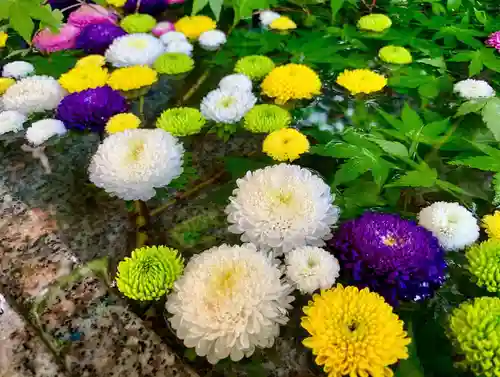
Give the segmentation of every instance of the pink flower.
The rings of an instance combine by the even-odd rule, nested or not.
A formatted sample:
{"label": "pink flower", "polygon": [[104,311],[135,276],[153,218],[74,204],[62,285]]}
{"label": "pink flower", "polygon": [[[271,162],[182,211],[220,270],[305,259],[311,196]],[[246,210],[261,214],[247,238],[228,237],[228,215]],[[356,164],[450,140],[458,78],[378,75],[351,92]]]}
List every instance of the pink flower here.
{"label": "pink flower", "polygon": [[177,4],[181,4],[185,2],[185,0],[165,0],[165,1],[168,5]]}
{"label": "pink flower", "polygon": [[170,22],[166,21],[162,22],[159,22],[152,30],[153,36],[154,34],[157,38],[164,34],[168,32],[176,30],[175,29],[174,24]]}
{"label": "pink flower", "polygon": [[70,14],[68,18],[68,23],[76,26],[82,28],[90,24],[93,24],[105,22],[111,22],[115,24],[117,20],[117,15],[113,12],[101,6],[93,4],[84,4]]}
{"label": "pink flower", "polygon": [[486,42],[486,44],[492,47],[498,49],[496,50],[500,51],[500,31],[498,31],[491,34]]}
{"label": "pink flower", "polygon": [[33,41],[33,45],[40,51],[45,53],[49,53],[57,51],[70,49],[75,48],[76,43],[76,39],[80,32],[80,29],[73,25],[69,24],[63,24],[59,31],[56,33],[51,32],[48,28],[41,30],[34,36]]}

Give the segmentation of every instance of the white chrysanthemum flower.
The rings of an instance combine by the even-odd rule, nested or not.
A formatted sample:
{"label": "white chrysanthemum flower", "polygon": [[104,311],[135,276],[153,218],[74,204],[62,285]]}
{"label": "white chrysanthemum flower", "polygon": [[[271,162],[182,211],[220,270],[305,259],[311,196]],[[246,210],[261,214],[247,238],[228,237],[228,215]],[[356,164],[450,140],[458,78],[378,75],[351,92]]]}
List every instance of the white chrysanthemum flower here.
{"label": "white chrysanthemum flower", "polygon": [[247,76],[243,74],[231,74],[222,78],[219,83],[219,88],[224,91],[252,91],[252,83],[251,79]]}
{"label": "white chrysanthemum flower", "polygon": [[35,69],[33,65],[27,62],[23,61],[14,61],[4,65],[2,71],[2,76],[16,79],[20,79],[30,75],[34,73]]}
{"label": "white chrysanthemum flower", "polygon": [[245,114],[254,106],[257,100],[253,93],[248,91],[225,91],[220,89],[216,89],[207,94],[202,101],[200,109],[205,118],[221,123],[231,124],[240,121]]}
{"label": "white chrysanthemum flower", "polygon": [[216,50],[221,46],[226,43],[227,39],[225,33],[219,30],[210,30],[205,32],[204,32],[199,36],[198,41],[202,48],[208,51],[212,51]]}
{"label": "white chrysanthemum flower", "polygon": [[105,52],[105,59],[115,67],[125,67],[137,65],[145,65],[150,66],[161,54],[165,52],[165,47],[161,41],[150,34],[138,33],[121,36],[115,39]]}
{"label": "white chrysanthemum flower", "polygon": [[184,148],[171,134],[161,129],[132,129],[110,135],[104,139],[91,161],[89,168],[89,178],[95,185],[104,189],[110,194],[125,200],[148,200],[156,194],[154,188],[164,187],[182,173],[182,167]]}
{"label": "white chrysanthemum flower", "polygon": [[38,146],[54,136],[59,135],[59,136],[64,135],[67,131],[62,121],[55,119],[44,119],[33,123],[26,131],[25,137],[29,142],[35,146]]}
{"label": "white chrysanthemum flower", "polygon": [[163,34],[160,38],[161,42],[167,45],[173,42],[187,42],[187,38],[183,33],[174,31],[173,31]]}
{"label": "white chrysanthemum flower", "polygon": [[0,135],[10,132],[17,132],[23,130],[23,124],[26,122],[27,118],[25,115],[17,111],[2,111],[0,114]]}
{"label": "white chrysanthemum flower", "polygon": [[495,96],[495,90],[485,81],[472,79],[468,79],[457,82],[454,86],[454,92],[458,93],[462,97],[469,100],[474,99],[488,98],[494,96]]}
{"label": "white chrysanthemum flower", "polygon": [[292,250],[286,256],[286,274],[289,280],[293,282],[298,289],[303,293],[307,293],[311,294],[318,289],[327,289],[332,287],[339,275],[340,268],[338,260],[331,254],[322,248],[310,246],[306,246]]}
{"label": "white chrysanthemum flower", "polygon": [[331,227],[337,222],[339,215],[339,209],[332,204],[334,198],[328,185],[320,178],[307,169],[295,165],[279,164],[247,173],[243,178],[237,180],[237,187],[230,198],[230,203],[225,210],[228,215],[229,231],[241,235],[242,242],[251,242],[260,247],[266,249],[272,248],[279,252],[287,252],[293,249],[307,245],[316,246],[324,246],[324,240],[331,238]]}
{"label": "white chrysanthemum flower", "polygon": [[266,11],[262,11],[259,16],[260,21],[263,26],[267,26],[270,25],[270,24],[281,16],[279,13],[273,11],[267,10]]}
{"label": "white chrysanthemum flower", "polygon": [[271,347],[279,333],[279,326],[288,322],[287,310],[291,308],[293,297],[289,295],[292,288],[281,280],[281,273],[273,260],[257,250],[254,245],[230,246],[225,244],[210,249],[191,258],[184,271],[184,275],[175,282],[173,291],[168,297],[166,308],[172,315],[170,322],[178,337],[183,340],[186,347],[194,348],[198,356],[206,356],[209,362],[213,364],[229,356],[233,361],[238,361],[253,354],[256,347],[263,348]]}
{"label": "white chrysanthemum flower", "polygon": [[464,207],[457,203],[441,202],[436,202],[431,205],[421,210],[418,215],[418,221],[420,225],[432,232],[439,242],[442,247],[446,250],[459,250],[464,248],[469,245],[473,244],[479,237],[479,228],[476,217]]}
{"label": "white chrysanthemum flower", "polygon": [[48,76],[30,76],[19,81],[7,89],[2,98],[3,106],[5,110],[15,110],[27,114],[46,111],[55,109],[66,93],[66,92],[60,85],[56,79]]}
{"label": "white chrysanthemum flower", "polygon": [[194,48],[192,44],[186,41],[174,41],[170,43],[165,47],[165,51],[171,53],[182,53],[191,56]]}

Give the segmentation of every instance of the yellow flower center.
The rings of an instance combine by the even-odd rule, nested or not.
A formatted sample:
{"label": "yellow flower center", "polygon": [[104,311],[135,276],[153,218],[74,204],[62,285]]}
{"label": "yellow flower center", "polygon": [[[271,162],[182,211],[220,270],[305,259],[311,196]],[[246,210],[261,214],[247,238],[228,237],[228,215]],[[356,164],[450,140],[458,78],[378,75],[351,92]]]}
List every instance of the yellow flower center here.
{"label": "yellow flower center", "polygon": [[235,100],[233,97],[226,97],[219,101],[218,106],[220,107],[227,108],[234,104]]}
{"label": "yellow flower center", "polygon": [[128,44],[129,46],[134,48],[137,49],[145,49],[147,46],[147,42],[141,39],[135,39],[128,42]]}
{"label": "yellow flower center", "polygon": [[140,158],[145,148],[145,143],[141,140],[139,141],[134,141],[130,143],[130,150],[128,158],[130,162],[137,162]]}
{"label": "yellow flower center", "polygon": [[392,236],[388,236],[383,238],[383,243],[388,246],[395,246],[393,245],[397,244],[397,240]]}

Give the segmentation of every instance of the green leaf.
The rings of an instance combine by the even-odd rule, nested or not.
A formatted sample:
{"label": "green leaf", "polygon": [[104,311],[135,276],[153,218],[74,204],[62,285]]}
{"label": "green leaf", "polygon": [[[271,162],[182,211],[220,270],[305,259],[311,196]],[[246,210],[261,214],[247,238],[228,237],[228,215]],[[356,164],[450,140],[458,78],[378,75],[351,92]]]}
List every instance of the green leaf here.
{"label": "green leaf", "polygon": [[403,122],[392,115],[387,113],[386,112],[382,110],[377,108],[377,112],[392,126],[396,129],[399,130],[404,130],[404,126]]}
{"label": "green leaf", "polygon": [[29,14],[32,18],[40,21],[42,27],[48,27],[55,32],[60,26],[62,22],[63,16],[61,12],[53,12],[49,5],[33,7],[29,8]]}
{"label": "green leaf", "polygon": [[431,140],[436,138],[449,129],[450,125],[449,118],[437,121],[426,124],[422,131],[422,135],[423,135],[427,138],[431,139]]}
{"label": "green leaf", "polygon": [[385,186],[386,187],[432,187],[435,185],[437,178],[437,170],[430,168],[427,164],[422,163],[418,170],[411,171],[406,174],[395,181]]}
{"label": "green leaf", "polygon": [[408,157],[408,150],[405,145],[401,143],[393,141],[388,141],[384,140],[374,139],[373,141],[379,145],[383,150],[391,155],[397,156],[400,157]]}
{"label": "green leaf", "polygon": [[402,120],[408,130],[410,130],[416,132],[420,131],[420,130],[424,125],[421,119],[417,113],[406,103],[405,104],[402,111]]}
{"label": "green leaf", "polygon": [[330,0],[331,15],[332,19],[332,24],[335,20],[335,18],[337,14],[342,7],[344,3],[344,0]]}
{"label": "green leaf", "polygon": [[481,100],[477,101],[471,101],[465,102],[460,106],[455,115],[455,117],[458,117],[466,115],[472,113],[476,113],[480,111],[485,105],[486,104],[486,100]]}
{"label": "green leaf", "polygon": [[450,165],[461,165],[485,171],[495,171],[500,172],[500,161],[494,157],[488,156],[475,156],[452,161],[449,162]]}
{"label": "green leaf", "polygon": [[416,340],[413,333],[413,326],[412,322],[410,318],[405,319],[405,324],[408,329],[408,334],[411,338],[411,342],[408,346],[408,358],[400,360],[394,374],[394,377],[425,377],[424,371],[420,361],[418,357],[416,346]]}
{"label": "green leaf", "polygon": [[9,18],[10,11],[10,7],[12,3],[13,2],[7,1],[0,1],[0,20]]}
{"label": "green leaf", "polygon": [[263,161],[261,160],[252,159],[247,157],[233,157],[229,156],[224,159],[226,169],[231,175],[233,179],[239,178],[245,175],[249,171],[257,170],[266,166],[270,165],[268,160]]}
{"label": "green leaf", "polygon": [[431,99],[435,98],[439,95],[440,91],[440,85],[438,80],[436,79],[432,79],[418,88],[418,91],[421,97]]}
{"label": "green leaf", "polygon": [[448,0],[447,3],[447,7],[448,11],[452,12],[458,10],[456,9],[460,8],[462,1],[460,0]]}
{"label": "green leaf", "polygon": [[426,58],[417,60],[417,62],[433,66],[434,67],[439,68],[446,69],[446,64],[442,56],[435,58]]}
{"label": "green leaf", "polygon": [[345,163],[340,166],[335,175],[333,184],[336,186],[348,182],[353,181],[361,175],[370,170],[373,165],[372,161],[368,158],[364,157],[357,157],[349,160]]}
{"label": "green leaf", "polygon": [[360,153],[359,148],[353,145],[340,143],[333,143],[325,145],[319,145],[310,147],[309,154],[316,154],[322,156],[338,158],[349,158],[358,156]]}
{"label": "green leaf", "polygon": [[469,77],[474,76],[478,74],[482,71],[483,67],[483,63],[480,52],[476,51],[469,65]]}
{"label": "green leaf", "polygon": [[484,25],[487,23],[488,19],[487,13],[484,11],[478,11],[478,10],[474,8],[475,18],[476,16],[477,21]]}
{"label": "green leaf", "polygon": [[209,0],[194,0],[193,2],[192,11],[192,15],[195,15],[205,7],[209,2]]}
{"label": "green leaf", "polygon": [[10,9],[10,17],[9,24],[27,43],[31,44],[31,37],[33,33],[35,26],[33,22],[28,13],[21,4],[17,3],[13,3]]}
{"label": "green leaf", "polygon": [[209,4],[211,9],[214,14],[217,21],[219,21],[219,19],[223,3],[223,0],[209,0]]}
{"label": "green leaf", "polygon": [[488,128],[493,134],[496,140],[500,142],[500,98],[494,97],[488,100],[482,110],[482,116],[483,120]]}
{"label": "green leaf", "polygon": [[390,169],[392,165],[383,159],[379,157],[375,162],[372,167],[372,175],[375,182],[379,187],[382,187],[385,183],[389,175]]}
{"label": "green leaf", "polygon": [[450,59],[449,60],[449,61],[454,62],[461,62],[470,61],[472,60],[474,56],[474,52],[459,52]]}

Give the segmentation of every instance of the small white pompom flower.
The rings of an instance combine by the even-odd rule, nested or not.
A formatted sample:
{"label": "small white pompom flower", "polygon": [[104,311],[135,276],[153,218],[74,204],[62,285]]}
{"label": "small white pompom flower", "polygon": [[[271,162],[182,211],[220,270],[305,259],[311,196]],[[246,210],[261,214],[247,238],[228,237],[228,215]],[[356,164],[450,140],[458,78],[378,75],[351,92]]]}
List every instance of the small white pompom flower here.
{"label": "small white pompom flower", "polygon": [[45,119],[34,122],[26,131],[25,138],[32,144],[35,146],[38,146],[54,136],[59,136],[64,135],[67,131],[62,121],[55,119]]}
{"label": "small white pompom flower", "polygon": [[246,91],[225,91],[220,89],[216,89],[207,94],[202,101],[200,109],[204,117],[219,123],[233,124],[240,121],[245,114],[254,106],[257,100],[253,93]]}
{"label": "small white pompom flower", "polygon": [[242,242],[251,242],[263,249],[273,249],[277,252],[288,252],[293,249],[308,245],[315,246],[324,246],[324,241],[331,238],[331,227],[337,222],[339,215],[339,209],[332,204],[334,199],[329,187],[324,181],[309,170],[296,165],[280,164],[247,173],[243,178],[237,180],[237,187],[230,198],[230,203],[225,210],[228,215],[229,231],[241,235]]}
{"label": "small white pompom flower", "polygon": [[458,93],[460,97],[471,100],[472,99],[476,99],[487,98],[495,96],[495,90],[485,81],[472,79],[468,79],[457,82],[454,86],[454,92]]}
{"label": "small white pompom flower", "polygon": [[17,79],[21,79],[34,73],[35,69],[33,65],[27,62],[23,61],[14,61],[4,65],[2,71],[2,76],[5,77]]}
{"label": "small white pompom flower", "polygon": [[474,243],[479,238],[479,228],[476,217],[464,207],[457,203],[441,202],[436,202],[431,205],[421,210],[418,215],[418,221],[420,225],[432,232],[439,242],[442,247],[446,250],[459,250]]}
{"label": "small white pompom flower", "polygon": [[66,92],[60,85],[56,79],[48,76],[30,76],[19,81],[7,89],[2,98],[3,106],[4,110],[15,110],[27,114],[46,111],[55,109],[66,93]]}
{"label": "small white pompom flower", "polygon": [[219,30],[211,30],[204,32],[199,36],[198,41],[202,48],[208,51],[215,51],[221,46],[226,43],[227,39],[225,33]]}
{"label": "small white pompom flower", "polygon": [[270,25],[270,24],[281,16],[279,13],[273,11],[267,10],[266,11],[262,11],[259,16],[260,21],[263,26],[267,26]]}
{"label": "small white pompom flower", "polygon": [[233,91],[231,90],[240,91],[252,91],[252,83],[251,79],[247,76],[243,74],[230,74],[221,79],[219,83],[219,88],[224,91]]}
{"label": "small white pompom flower", "polygon": [[23,130],[23,124],[26,122],[27,118],[25,115],[17,111],[2,111],[0,114],[0,135],[10,132],[17,132]]}
{"label": "small white pompom flower", "polygon": [[162,34],[160,38],[161,42],[167,45],[173,42],[187,42],[187,38],[183,33],[174,31],[173,31]]}
{"label": "small white pompom flower", "polygon": [[150,66],[161,54],[165,52],[165,47],[161,41],[150,34],[139,33],[121,36],[115,39],[105,52],[106,61],[110,63],[115,67],[125,67],[137,65],[145,65]]}
{"label": "small white pompom flower", "polygon": [[318,289],[327,289],[333,286],[339,275],[340,268],[338,260],[331,254],[322,248],[310,246],[306,246],[292,250],[286,256],[286,275],[302,293],[307,293],[311,294]]}
{"label": "small white pompom flower", "polygon": [[177,139],[167,132],[161,129],[131,129],[109,135],[101,144],[91,161],[89,168],[89,178],[97,186],[103,189],[111,195],[127,200],[148,200],[155,195],[155,188],[164,187],[181,174],[184,149]]}
{"label": "small white pompom flower", "polygon": [[209,362],[214,364],[228,356],[233,361],[238,361],[253,354],[256,348],[270,348],[279,334],[279,326],[288,322],[287,311],[292,308],[290,304],[293,300],[290,286],[281,280],[281,273],[273,260],[257,250],[254,245],[231,246],[226,244],[207,250],[191,258],[182,275],[174,284],[173,292],[167,298],[166,309],[173,315],[169,320],[178,338],[182,339],[186,347],[195,349],[197,355],[206,356]]}
{"label": "small white pompom flower", "polygon": [[165,51],[169,53],[180,53],[185,54],[189,56],[191,56],[193,51],[193,45],[190,43],[186,41],[172,41],[174,42],[170,42],[165,48]]}

